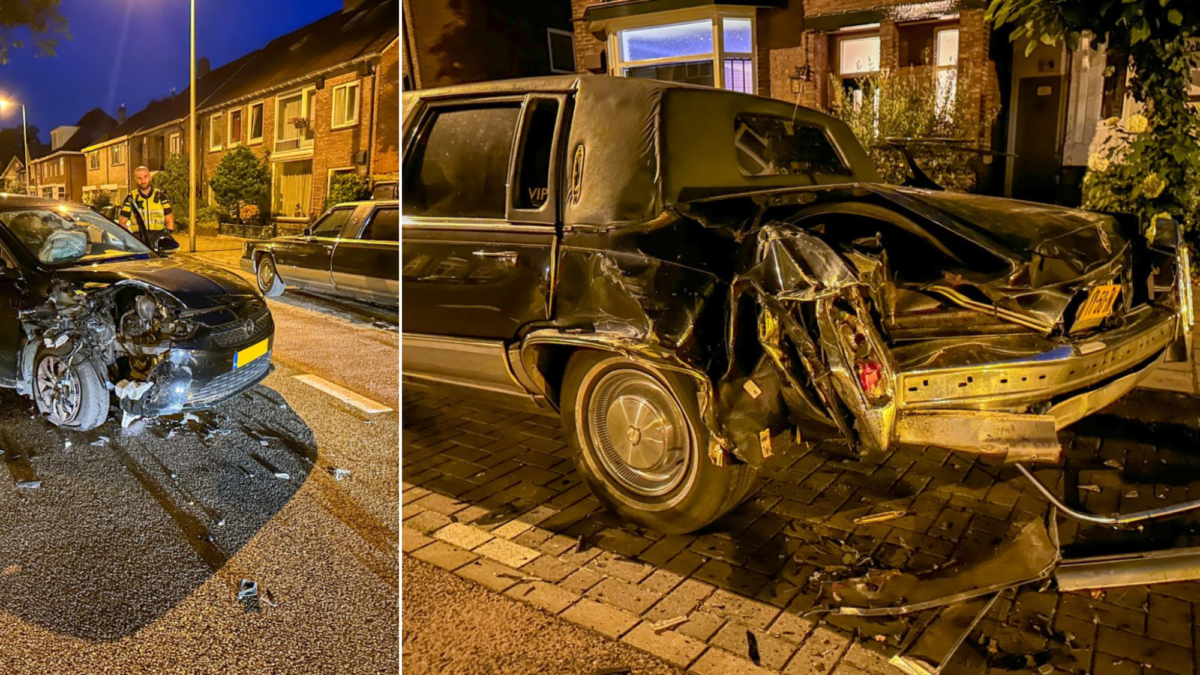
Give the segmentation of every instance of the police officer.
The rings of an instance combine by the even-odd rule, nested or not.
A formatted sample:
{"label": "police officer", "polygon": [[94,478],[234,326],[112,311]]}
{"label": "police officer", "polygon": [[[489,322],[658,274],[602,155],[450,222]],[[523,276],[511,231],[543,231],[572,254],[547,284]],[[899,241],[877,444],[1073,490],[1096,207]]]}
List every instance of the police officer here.
{"label": "police officer", "polygon": [[[171,203],[164,193],[151,185],[150,171],[144,166],[139,166],[133,174],[137,185],[137,190],[126,197],[119,214],[119,225],[130,230],[153,249],[160,238],[174,231],[174,220]],[[135,227],[131,229],[128,223],[132,218]]]}

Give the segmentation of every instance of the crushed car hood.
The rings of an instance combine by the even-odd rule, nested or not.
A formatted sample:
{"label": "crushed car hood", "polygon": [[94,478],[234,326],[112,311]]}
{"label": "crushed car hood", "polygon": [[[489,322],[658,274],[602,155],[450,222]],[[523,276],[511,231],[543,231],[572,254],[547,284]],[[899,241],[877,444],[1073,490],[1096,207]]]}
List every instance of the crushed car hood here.
{"label": "crushed car hood", "polygon": [[132,280],[152,286],[170,294],[190,309],[205,309],[228,304],[231,300],[255,296],[256,292],[252,285],[237,275],[215,266],[172,258],[154,258],[82,265],[55,270],[58,278],[69,282],[111,284]]}

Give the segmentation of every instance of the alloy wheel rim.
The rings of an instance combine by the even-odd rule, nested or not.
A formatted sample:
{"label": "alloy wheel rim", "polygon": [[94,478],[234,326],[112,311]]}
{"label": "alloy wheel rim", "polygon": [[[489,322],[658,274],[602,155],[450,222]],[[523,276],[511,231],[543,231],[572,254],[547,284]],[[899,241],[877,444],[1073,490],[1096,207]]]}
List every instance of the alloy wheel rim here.
{"label": "alloy wheel rim", "polygon": [[43,407],[49,414],[50,420],[57,424],[68,423],[78,415],[82,398],[79,379],[74,369],[57,356],[47,355],[39,362],[36,375],[37,395]]}
{"label": "alloy wheel rim", "polygon": [[685,475],[691,446],[691,438],[683,412],[671,393],[655,379],[643,372],[626,369],[608,373],[598,382],[590,399],[587,413],[588,433],[602,467],[622,488],[644,497],[656,497],[668,493],[678,485]]}

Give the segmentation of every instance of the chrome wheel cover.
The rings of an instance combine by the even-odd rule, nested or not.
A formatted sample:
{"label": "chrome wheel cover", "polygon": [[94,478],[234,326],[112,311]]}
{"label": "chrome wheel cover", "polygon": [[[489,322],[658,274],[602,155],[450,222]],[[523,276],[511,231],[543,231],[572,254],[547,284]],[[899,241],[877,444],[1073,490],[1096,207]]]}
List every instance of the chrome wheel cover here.
{"label": "chrome wheel cover", "polygon": [[38,363],[36,375],[36,394],[42,407],[49,415],[50,421],[56,424],[70,423],[80,412],[82,396],[79,378],[74,369],[56,355],[47,355]]}
{"label": "chrome wheel cover", "polygon": [[691,452],[691,436],[684,413],[669,390],[648,374],[633,369],[622,369],[605,374],[596,385],[589,400],[586,415],[588,436],[604,471],[625,489],[643,497],[656,497],[670,492],[684,477]]}
{"label": "chrome wheel cover", "polygon": [[258,267],[258,279],[261,290],[269,290],[272,286],[275,279],[275,271],[272,263],[269,258],[264,258]]}

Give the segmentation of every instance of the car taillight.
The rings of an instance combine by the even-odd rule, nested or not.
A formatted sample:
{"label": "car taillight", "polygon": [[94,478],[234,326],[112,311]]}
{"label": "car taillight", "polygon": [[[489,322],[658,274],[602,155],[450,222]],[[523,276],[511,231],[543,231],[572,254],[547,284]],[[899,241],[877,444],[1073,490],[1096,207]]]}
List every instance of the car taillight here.
{"label": "car taillight", "polygon": [[874,396],[878,394],[882,379],[882,366],[879,362],[871,360],[860,360],[856,362],[859,381],[862,388],[868,396]]}

